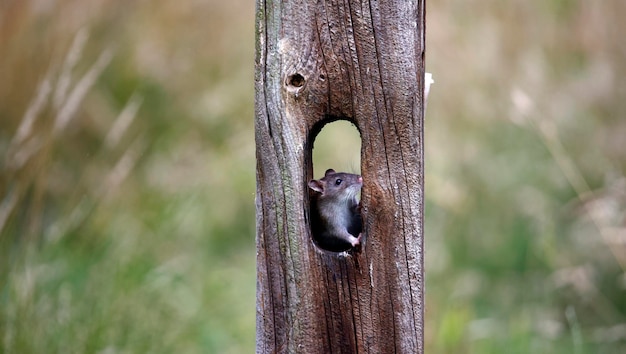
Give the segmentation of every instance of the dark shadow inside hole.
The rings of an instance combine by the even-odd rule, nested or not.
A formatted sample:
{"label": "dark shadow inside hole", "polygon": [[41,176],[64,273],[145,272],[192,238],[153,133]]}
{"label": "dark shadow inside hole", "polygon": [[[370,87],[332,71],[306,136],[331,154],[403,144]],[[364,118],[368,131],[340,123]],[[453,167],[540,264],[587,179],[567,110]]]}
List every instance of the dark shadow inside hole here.
{"label": "dark shadow inside hole", "polygon": [[314,243],[320,248],[328,251],[339,252],[360,248],[362,244],[361,230],[362,226],[359,197],[363,181],[359,174],[361,142],[359,131],[349,121],[329,118],[311,131],[310,142],[314,142],[313,156],[312,160],[314,167],[314,178],[307,182],[310,204],[310,221],[311,231]]}
{"label": "dark shadow inside hole", "polygon": [[288,84],[293,87],[298,88],[303,86],[305,81],[304,77],[301,75],[297,73],[290,76],[289,76],[288,80]]}

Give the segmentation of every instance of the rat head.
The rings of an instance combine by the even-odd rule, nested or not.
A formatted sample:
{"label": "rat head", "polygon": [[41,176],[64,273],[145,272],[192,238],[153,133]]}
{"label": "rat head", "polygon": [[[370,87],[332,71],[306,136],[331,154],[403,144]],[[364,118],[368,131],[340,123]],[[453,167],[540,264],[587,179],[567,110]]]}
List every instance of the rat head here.
{"label": "rat head", "polygon": [[354,200],[361,189],[363,181],[361,176],[355,174],[343,173],[337,173],[332,169],[328,169],[326,172],[324,177],[318,180],[313,180],[309,181],[308,186],[319,195],[319,200],[329,200],[344,201],[346,202]]}

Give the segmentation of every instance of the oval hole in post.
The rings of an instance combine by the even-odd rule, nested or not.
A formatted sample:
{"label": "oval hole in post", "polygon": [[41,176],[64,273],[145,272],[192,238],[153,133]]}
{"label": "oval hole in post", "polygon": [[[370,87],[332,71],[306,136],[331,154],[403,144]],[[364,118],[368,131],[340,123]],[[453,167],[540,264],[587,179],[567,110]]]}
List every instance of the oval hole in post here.
{"label": "oval hole in post", "polygon": [[314,139],[313,152],[313,166],[314,180],[308,181],[308,189],[310,198],[310,223],[314,244],[324,250],[334,252],[342,252],[360,248],[362,224],[360,209],[360,194],[362,183],[360,172],[361,140],[359,131],[351,122],[344,120],[338,120],[324,126]]}
{"label": "oval hole in post", "polygon": [[360,133],[351,122],[344,120],[339,120],[325,125],[315,139],[313,150],[313,158],[314,176],[319,177],[323,176],[325,171],[331,168],[337,171],[356,173],[360,173],[361,142]]}

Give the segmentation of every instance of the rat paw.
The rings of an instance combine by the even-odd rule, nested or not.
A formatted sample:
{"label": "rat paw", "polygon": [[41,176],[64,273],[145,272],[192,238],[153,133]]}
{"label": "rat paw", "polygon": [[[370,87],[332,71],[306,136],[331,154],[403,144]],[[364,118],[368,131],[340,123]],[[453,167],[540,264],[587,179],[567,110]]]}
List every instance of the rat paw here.
{"label": "rat paw", "polygon": [[358,237],[353,239],[353,241],[351,243],[352,247],[355,248],[360,248],[361,244],[362,237],[362,233],[360,233]]}

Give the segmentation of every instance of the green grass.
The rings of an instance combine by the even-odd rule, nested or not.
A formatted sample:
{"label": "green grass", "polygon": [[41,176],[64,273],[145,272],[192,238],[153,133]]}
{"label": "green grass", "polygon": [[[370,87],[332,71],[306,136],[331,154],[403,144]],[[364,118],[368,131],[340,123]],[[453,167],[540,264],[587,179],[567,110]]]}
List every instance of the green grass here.
{"label": "green grass", "polygon": [[165,353],[178,352],[244,352],[253,347],[254,315],[254,253],[249,250],[232,256],[228,260],[212,261],[202,252],[194,251],[191,245],[179,245],[166,249],[153,249],[145,244],[153,243],[163,245],[169,242],[157,235],[149,241],[129,234],[110,236],[116,240],[87,246],[78,242],[68,241],[61,245],[42,247],[38,250],[24,250],[26,257],[12,265],[2,293],[4,346],[5,352],[31,353],[120,351]]}

